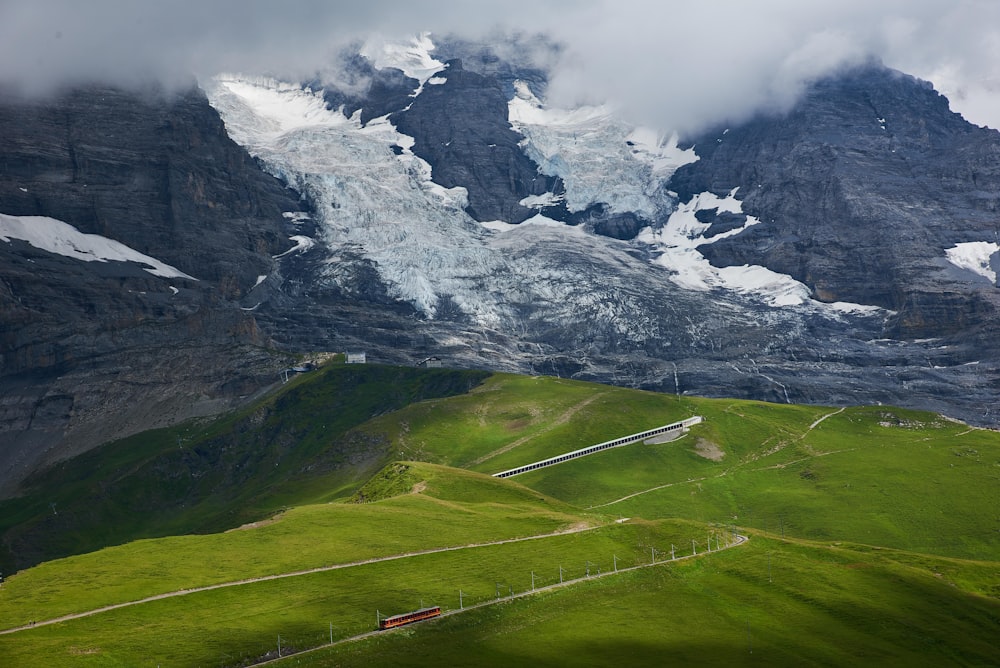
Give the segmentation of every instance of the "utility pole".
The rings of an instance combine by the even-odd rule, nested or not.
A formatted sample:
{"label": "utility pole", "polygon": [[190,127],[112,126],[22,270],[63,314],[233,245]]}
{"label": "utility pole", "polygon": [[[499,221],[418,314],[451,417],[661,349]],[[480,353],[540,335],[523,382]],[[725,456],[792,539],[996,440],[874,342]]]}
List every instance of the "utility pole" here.
{"label": "utility pole", "polygon": [[460,609],[464,609],[463,598],[463,593],[461,589],[459,590],[460,602]]}
{"label": "utility pole", "polygon": [[560,564],[559,568],[560,578],[560,583],[563,583],[563,570]]}
{"label": "utility pole", "polygon": [[671,545],[671,560],[674,560],[675,558],[675,547],[672,543]]}
{"label": "utility pole", "polygon": [[280,633],[277,637],[277,648],[278,656],[280,659],[281,655],[281,642]]}
{"label": "utility pole", "polygon": [[692,555],[696,555],[697,554],[696,549],[696,542],[693,538],[692,541]]}
{"label": "utility pole", "polygon": [[376,613],[377,620],[376,627],[379,628],[380,628],[380,621],[381,621],[380,617],[380,613],[377,608]]}
{"label": "utility pole", "polygon": [[586,576],[590,578],[590,569],[591,561],[590,563],[588,559],[586,562]]}
{"label": "utility pole", "polygon": [[500,594],[499,587],[500,583],[498,582],[496,582],[496,599],[499,600],[500,598]]}
{"label": "utility pole", "polygon": [[707,545],[707,549],[710,553],[711,551],[711,533],[708,534]]}
{"label": "utility pole", "polygon": [[532,581],[531,587],[532,591],[535,591],[535,576],[533,571],[531,571],[531,583]]}
{"label": "utility pole", "polygon": [[614,567],[614,571],[616,572],[618,571],[617,566],[617,559],[616,555],[613,555]]}
{"label": "utility pole", "polygon": [[655,564],[655,548],[653,547],[651,547],[651,563],[654,564]]}

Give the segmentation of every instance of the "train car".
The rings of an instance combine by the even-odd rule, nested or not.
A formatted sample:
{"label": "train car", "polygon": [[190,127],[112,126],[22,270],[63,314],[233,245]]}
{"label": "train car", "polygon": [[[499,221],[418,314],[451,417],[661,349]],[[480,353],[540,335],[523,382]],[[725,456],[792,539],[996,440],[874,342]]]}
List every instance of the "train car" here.
{"label": "train car", "polygon": [[442,615],[441,614],[441,608],[436,606],[419,609],[415,611],[387,617],[379,621],[379,629],[383,630],[416,622]]}

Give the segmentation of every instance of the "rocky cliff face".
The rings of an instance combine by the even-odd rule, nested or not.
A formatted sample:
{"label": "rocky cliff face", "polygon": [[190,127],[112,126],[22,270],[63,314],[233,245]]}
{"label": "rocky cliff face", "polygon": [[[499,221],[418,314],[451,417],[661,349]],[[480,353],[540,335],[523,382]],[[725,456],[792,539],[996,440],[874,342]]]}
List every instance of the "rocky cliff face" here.
{"label": "rocky cliff face", "polygon": [[[0,483],[16,479],[46,458],[81,451],[109,438],[220,407],[273,381],[276,363],[257,349],[268,341],[249,312],[240,310],[238,300],[276,266],[272,257],[290,247],[283,212],[298,209],[297,197],[276,180],[263,174],[251,158],[228,138],[222,123],[199,90],[169,97],[153,91],[138,93],[96,88],[68,92],[53,100],[0,99],[0,213],[10,217],[47,217],[68,223],[81,232],[118,242],[178,269],[190,278],[155,276],[133,261],[81,261],[11,236],[0,243]],[[20,218],[41,235],[44,219]]]}
{"label": "rocky cliff face", "polygon": [[462,60],[454,59],[447,62],[447,68],[431,79],[418,96],[404,109],[391,116],[391,120],[402,134],[414,137],[413,152],[431,165],[433,181],[447,188],[462,186],[468,191],[468,212],[475,220],[519,223],[535,213],[519,203],[526,197],[557,190],[556,179],[540,174],[538,167],[519,147],[522,137],[511,128],[508,117],[507,99],[498,80],[463,69]]}
{"label": "rocky cliff face", "polygon": [[952,336],[967,338],[996,322],[1000,300],[995,280],[957,267],[947,260],[946,250],[968,242],[996,243],[1000,222],[1000,132],[971,125],[949,110],[947,101],[926,83],[874,64],[817,82],[787,117],[758,119],[744,125],[707,134],[693,142],[701,160],[681,168],[670,183],[683,200],[706,190],[723,195],[737,188],[744,212],[762,221],[740,234],[700,248],[715,266],[762,265],[809,285],[814,299],[825,302],[846,301],[880,306],[895,312],[887,324],[887,335],[907,339]]}

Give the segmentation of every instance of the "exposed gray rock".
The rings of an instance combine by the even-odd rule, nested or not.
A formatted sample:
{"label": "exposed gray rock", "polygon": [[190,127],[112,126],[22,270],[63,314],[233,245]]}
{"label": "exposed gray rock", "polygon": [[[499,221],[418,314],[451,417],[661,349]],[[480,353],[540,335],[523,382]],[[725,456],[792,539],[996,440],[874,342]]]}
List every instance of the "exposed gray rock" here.
{"label": "exposed gray rock", "polygon": [[446,187],[462,186],[468,190],[468,213],[477,220],[519,223],[536,213],[520,205],[520,201],[530,195],[538,195],[554,190],[557,179],[540,174],[537,166],[520,148],[521,137],[509,124],[507,98],[497,80],[463,69],[461,61],[452,59],[440,76],[446,79],[446,83],[426,86],[405,110],[391,116],[399,131],[415,138],[413,152],[431,164],[434,182]]}
{"label": "exposed gray rock", "polygon": [[703,190],[723,194],[736,187],[745,212],[763,221],[742,233],[699,248],[717,266],[757,264],[791,276],[813,288],[814,298],[824,302],[845,301],[880,306],[898,312],[888,324],[887,335],[902,338],[924,338],[953,335],[964,339],[981,335],[996,322],[1000,293],[983,277],[957,269],[945,259],[944,250],[964,241],[996,241],[1000,225],[1000,132],[971,125],[948,108],[948,101],[926,83],[873,63],[817,82],[786,117],[762,117],[743,125],[709,133],[694,142],[701,160],[681,168],[670,182],[684,200]]}
{"label": "exposed gray rock", "polygon": [[260,171],[255,162],[228,138],[221,120],[198,89],[170,97],[156,91],[130,92],[107,88],[69,91],[52,100],[0,100],[0,213],[22,216],[48,216],[70,224],[82,232],[103,235],[169,264],[199,280],[154,277],[135,264],[122,262],[83,262],[37,249],[22,241],[0,242],[0,471],[0,493],[38,462],[79,452],[111,438],[228,406],[274,382],[283,360],[260,350],[269,340],[237,300],[276,265],[271,256],[290,246],[282,212],[299,208],[297,195]]}

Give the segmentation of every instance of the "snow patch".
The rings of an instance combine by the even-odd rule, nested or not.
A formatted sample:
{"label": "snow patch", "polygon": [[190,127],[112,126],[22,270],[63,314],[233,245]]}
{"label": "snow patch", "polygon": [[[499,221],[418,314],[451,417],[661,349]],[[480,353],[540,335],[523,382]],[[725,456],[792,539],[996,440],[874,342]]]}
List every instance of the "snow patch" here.
{"label": "snow patch", "polygon": [[[273,256],[273,259],[278,259],[286,256],[292,253],[301,253],[307,251],[315,245],[315,240],[309,237],[299,235],[295,235],[288,238],[295,243],[295,246],[284,252]],[[261,280],[259,277],[257,284],[258,286],[260,284]],[[267,278],[265,276],[261,278]]]}
{"label": "snow patch", "polygon": [[282,216],[294,224],[298,225],[311,220],[310,214],[306,212],[294,211],[290,212],[283,212]]}
{"label": "snow patch", "polygon": [[257,287],[258,286],[266,280],[268,276],[266,275],[259,275],[252,289]]}
{"label": "snow patch", "polygon": [[518,225],[499,220],[494,221],[484,221],[480,223],[481,227],[497,232],[505,232],[516,229]]}
{"label": "snow patch", "polygon": [[698,211],[716,209],[721,212],[742,213],[742,204],[735,196],[738,189],[733,189],[724,199],[710,192],[699,193],[688,202],[679,206],[661,229],[644,228],[638,238],[656,248],[662,254],[653,262],[672,272],[671,280],[678,285],[688,289],[705,291],[720,288],[759,298],[773,306],[798,306],[808,301],[811,292],[808,287],[786,275],[778,273],[764,267],[750,265],[716,268],[697,250],[697,246],[738,234],[761,221],[749,215],[744,226],[707,239],[703,236],[711,225],[698,221],[695,215]]}
{"label": "snow patch", "polygon": [[215,78],[215,84],[249,103],[242,114],[233,115],[224,119],[231,136],[246,136],[250,127],[255,135],[277,136],[301,127],[314,127],[318,125],[337,126],[347,123],[348,119],[341,112],[328,110],[321,93],[293,84],[264,77],[244,77],[240,75],[226,74]]}
{"label": "snow patch", "polygon": [[154,258],[139,252],[119,242],[99,235],[83,233],[67,223],[51,218],[39,216],[15,216],[0,214],[0,241],[8,242],[12,239],[22,240],[41,250],[87,262],[96,261],[100,262],[115,261],[139,263],[148,273],[165,278],[181,278],[197,280],[183,272]]}
{"label": "snow patch", "polygon": [[997,275],[991,264],[991,260],[1000,250],[1000,245],[993,242],[966,242],[957,244],[952,248],[944,250],[949,262],[958,267],[975,273],[986,278],[996,286],[997,280]]}
{"label": "snow patch", "polygon": [[519,230],[525,230],[532,226],[539,227],[561,228],[567,233],[577,233],[586,234],[581,228],[568,225],[566,223],[549,218],[541,214],[537,214],[529,218],[518,224],[513,224],[502,221],[489,221],[480,223],[482,227],[498,232],[504,233]]}
{"label": "snow patch", "polygon": [[519,201],[519,204],[527,208],[533,208],[540,209],[556,205],[563,200],[563,197],[550,192],[539,195],[534,195],[526,197]]}

